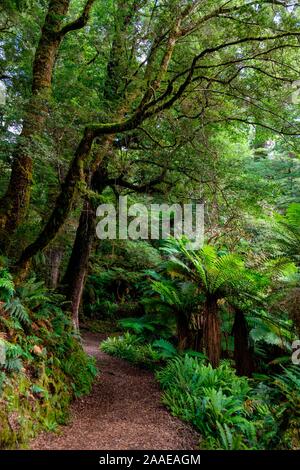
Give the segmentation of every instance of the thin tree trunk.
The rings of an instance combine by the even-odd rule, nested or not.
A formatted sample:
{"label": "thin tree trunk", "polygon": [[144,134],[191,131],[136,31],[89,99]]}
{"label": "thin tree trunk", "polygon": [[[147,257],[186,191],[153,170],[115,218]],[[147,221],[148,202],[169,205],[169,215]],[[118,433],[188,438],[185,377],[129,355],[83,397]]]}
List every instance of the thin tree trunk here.
{"label": "thin tree trunk", "polygon": [[67,284],[66,295],[67,300],[71,303],[71,310],[73,323],[76,330],[79,330],[79,311],[84,285],[86,276],[88,260],[90,255],[95,235],[95,217],[93,209],[89,201],[85,201],[83,209],[81,214],[74,244],[66,273],[63,282]]}
{"label": "thin tree trunk", "polygon": [[251,349],[249,343],[249,335],[248,326],[244,315],[241,310],[237,309],[235,312],[235,319],[233,327],[234,343],[234,356],[236,367],[237,374],[241,376],[245,375],[246,376],[251,377],[254,370],[254,361]]}
{"label": "thin tree trunk", "polygon": [[[76,330],[79,330],[79,312],[88,266],[88,262],[95,238],[96,230],[96,204],[90,199],[86,199],[82,210],[70,259],[62,283],[65,288],[66,298],[71,304],[71,310],[73,323]],[[107,176],[106,165],[102,165],[94,173],[91,180],[90,189],[100,194],[103,192],[107,184]]]}
{"label": "thin tree trunk", "polygon": [[47,253],[47,256],[49,264],[50,271],[49,274],[49,284],[50,288],[54,289],[58,286],[59,278],[60,268],[63,256],[63,250],[60,248],[52,248],[54,249],[50,249]]}
{"label": "thin tree trunk", "polygon": [[219,365],[221,354],[221,326],[218,309],[217,301],[214,299],[209,299],[206,301],[204,318],[203,333],[204,349],[209,361],[214,368],[218,367]]}

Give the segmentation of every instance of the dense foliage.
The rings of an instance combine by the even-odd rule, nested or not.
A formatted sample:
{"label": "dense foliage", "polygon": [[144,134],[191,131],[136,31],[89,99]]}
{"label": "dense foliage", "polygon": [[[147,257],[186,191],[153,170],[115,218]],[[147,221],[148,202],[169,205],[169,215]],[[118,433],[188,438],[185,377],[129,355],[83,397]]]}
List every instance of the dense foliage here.
{"label": "dense foliage", "polygon": [[[96,371],[94,361],[83,352],[80,335],[81,327],[112,336],[101,345],[103,351],[152,369],[162,368],[157,376],[164,390],[164,401],[174,414],[191,422],[201,433],[203,447],[228,449],[299,448],[299,354],[292,349],[300,333],[300,281],[299,42],[300,2],[279,0],[68,0],[2,0],[0,7],[0,343],[2,349],[0,377],[0,448],[23,447],[40,428],[53,429],[66,419],[70,398],[89,392]],[[204,204],[205,240],[201,249],[189,250],[187,237],[175,237],[175,213],[171,211],[171,237],[101,240],[96,237],[97,207],[101,204],[112,204],[120,216],[119,196],[126,196],[129,205],[174,204]]]}
{"label": "dense foliage", "polygon": [[175,415],[185,420],[192,422],[201,433],[203,440],[202,446],[209,448],[230,450],[253,449],[285,448],[292,449],[298,447],[299,431],[299,395],[294,395],[290,402],[291,410],[283,402],[299,383],[299,370],[295,368],[284,370],[279,378],[267,378],[264,382],[252,381],[237,377],[231,367],[225,363],[215,370],[209,365],[205,365],[197,359],[186,357],[172,360],[157,376],[164,390],[163,401]]}
{"label": "dense foliage", "polygon": [[0,308],[0,323],[1,327],[0,342],[1,359],[0,364],[0,415],[1,419],[0,438],[0,448],[15,449],[27,445],[30,438],[34,437],[39,430],[55,431],[59,424],[65,423],[68,418],[68,407],[73,397],[78,397],[90,391],[92,383],[97,371],[94,361],[84,353],[73,331],[72,324],[66,317],[60,306],[62,300],[60,296],[46,289],[41,282],[37,282],[33,277],[19,287],[15,286],[7,270],[2,268],[0,272],[1,299]]}
{"label": "dense foliage", "polygon": [[101,349],[105,352],[151,370],[157,370],[156,376],[163,390],[162,401],[174,415],[194,425],[201,435],[200,448],[220,450],[255,450],[278,449],[298,449],[300,417],[299,410],[299,371],[296,365],[281,369],[279,373],[271,375],[260,375],[252,379],[237,376],[230,361],[223,361],[218,368],[213,369],[204,356],[193,351],[179,354],[171,343],[165,340],[157,340],[149,344],[143,344],[140,337],[126,333],[122,336],[109,338],[101,344]]}

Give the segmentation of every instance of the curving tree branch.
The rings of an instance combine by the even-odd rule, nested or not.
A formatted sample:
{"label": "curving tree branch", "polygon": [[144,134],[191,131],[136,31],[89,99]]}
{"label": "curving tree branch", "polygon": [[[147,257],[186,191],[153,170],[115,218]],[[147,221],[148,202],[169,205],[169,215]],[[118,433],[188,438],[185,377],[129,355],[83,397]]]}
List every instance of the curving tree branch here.
{"label": "curving tree branch", "polygon": [[69,32],[81,29],[86,25],[89,19],[90,12],[95,0],[87,0],[81,15],[75,20],[67,24],[60,29],[57,34],[62,37],[66,35]]}

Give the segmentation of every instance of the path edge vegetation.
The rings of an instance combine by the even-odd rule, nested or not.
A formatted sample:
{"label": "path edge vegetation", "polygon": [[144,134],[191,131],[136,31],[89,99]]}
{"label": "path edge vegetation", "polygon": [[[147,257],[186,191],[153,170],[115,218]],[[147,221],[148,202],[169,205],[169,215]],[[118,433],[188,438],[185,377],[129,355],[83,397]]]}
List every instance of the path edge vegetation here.
{"label": "path edge vegetation", "polygon": [[31,439],[42,431],[57,431],[59,426],[66,423],[69,418],[69,408],[72,400],[90,392],[94,380],[98,372],[93,358],[88,356],[83,350],[78,336],[74,332],[73,324],[65,315],[61,307],[62,298],[45,288],[43,284],[32,279],[20,287],[15,286],[11,277],[7,270],[0,268],[0,293],[3,300],[0,304],[0,319],[1,331],[0,338],[1,360],[0,383],[0,449],[22,449],[27,447]]}

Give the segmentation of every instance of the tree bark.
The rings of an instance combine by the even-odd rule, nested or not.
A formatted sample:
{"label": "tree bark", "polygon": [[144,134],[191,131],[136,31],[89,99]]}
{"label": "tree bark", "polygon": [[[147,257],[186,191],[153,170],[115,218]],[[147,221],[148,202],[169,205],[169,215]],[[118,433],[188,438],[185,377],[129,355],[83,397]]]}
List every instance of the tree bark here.
{"label": "tree bark", "polygon": [[178,346],[178,350],[181,352],[189,348],[190,346],[190,340],[191,332],[189,328],[189,320],[187,316],[181,312],[177,314],[177,328]]}
{"label": "tree bark", "polygon": [[219,316],[218,307],[216,299],[207,299],[205,307],[205,313],[204,318],[203,331],[204,351],[207,356],[209,361],[214,368],[218,367],[220,362],[221,354],[221,325]]}
{"label": "tree bark", "polygon": [[236,367],[237,374],[241,376],[246,376],[251,377],[254,371],[254,361],[251,349],[249,343],[249,333],[247,323],[244,314],[241,310],[237,309],[235,312],[235,319],[233,327],[234,343],[234,356]]}
{"label": "tree bark", "polygon": [[203,311],[199,312],[193,314],[193,337],[191,347],[194,350],[198,352],[203,352]]}
{"label": "tree bark", "polygon": [[[87,272],[89,258],[94,242],[96,231],[96,205],[91,199],[87,198],[84,202],[84,206],[82,210],[70,259],[62,283],[63,287],[65,286],[66,299],[70,302],[73,323],[76,330],[79,330],[79,310]],[[90,185],[90,189],[100,194],[103,192],[107,184],[107,173],[106,166],[102,165],[93,174]]]}
{"label": "tree bark", "polygon": [[64,279],[64,282],[67,283],[66,296],[67,299],[70,303],[73,323],[75,330],[79,331],[79,311],[86,275],[88,260],[90,255],[95,234],[95,217],[93,213],[93,209],[90,202],[88,200],[84,202],[84,206],[81,214],[74,244],[72,252]]}
{"label": "tree bark", "polygon": [[60,248],[52,248],[54,249],[50,249],[47,253],[47,256],[50,270],[49,275],[48,283],[50,288],[54,289],[57,287],[59,280],[60,268],[63,257],[63,250]]}

